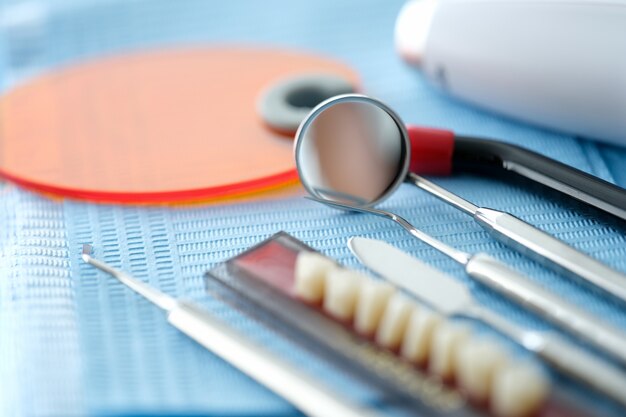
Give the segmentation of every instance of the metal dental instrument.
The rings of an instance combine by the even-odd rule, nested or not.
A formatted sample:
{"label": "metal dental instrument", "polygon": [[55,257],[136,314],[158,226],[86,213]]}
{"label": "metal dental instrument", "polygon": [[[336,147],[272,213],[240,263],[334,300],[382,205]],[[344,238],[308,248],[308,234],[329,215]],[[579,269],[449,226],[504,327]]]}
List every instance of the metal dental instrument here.
{"label": "metal dental instrument", "polygon": [[354,206],[370,207],[385,199],[404,181],[410,182],[474,218],[485,229],[497,239],[528,256],[559,272],[563,272],[586,283],[591,284],[626,302],[626,274],[613,269],[556,238],[510,214],[493,209],[480,207],[409,171],[411,160],[411,143],[403,121],[389,107],[375,99],[359,95],[343,95],[327,100],[316,107],[302,123],[296,135],[295,152],[297,168],[302,183],[309,193],[319,199],[350,203]]}
{"label": "metal dental instrument", "polygon": [[448,275],[424,263],[418,259],[383,241],[358,237],[349,238],[348,245],[352,252],[363,264],[395,285],[407,291],[445,315],[462,316],[482,321],[518,343],[562,372],[594,388],[626,406],[626,373],[602,359],[596,357],[552,331],[529,331],[507,320],[476,302],[467,287]]}
{"label": "metal dental instrument", "polygon": [[479,207],[439,186],[413,173],[409,173],[407,177],[408,181],[458,209],[472,216],[474,220],[498,240],[550,268],[558,272],[563,272],[583,283],[589,283],[626,302],[626,274],[615,270],[543,231],[508,213],[488,208]]}
{"label": "metal dental instrument", "polygon": [[522,306],[527,308],[572,334],[589,343],[626,365],[626,336],[619,330],[609,325],[599,318],[590,314],[565,300],[561,297],[533,283],[529,278],[514,270],[505,264],[485,253],[469,254],[451,247],[416,228],[405,219],[391,212],[373,208],[354,206],[348,204],[306,197],[310,199],[337,208],[372,214],[390,219],[401,226],[416,238],[438,250],[464,266],[466,273],[477,281],[502,294],[506,297]]}
{"label": "metal dental instrument", "polygon": [[363,408],[349,402],[330,390],[308,375],[226,325],[196,305],[187,301],[175,299],[93,257],[91,245],[85,244],[82,251],[82,259],[87,263],[111,275],[166,312],[168,322],[206,348],[279,395],[309,416],[325,417],[333,415],[354,417],[365,416],[371,417],[381,415],[367,408]]}

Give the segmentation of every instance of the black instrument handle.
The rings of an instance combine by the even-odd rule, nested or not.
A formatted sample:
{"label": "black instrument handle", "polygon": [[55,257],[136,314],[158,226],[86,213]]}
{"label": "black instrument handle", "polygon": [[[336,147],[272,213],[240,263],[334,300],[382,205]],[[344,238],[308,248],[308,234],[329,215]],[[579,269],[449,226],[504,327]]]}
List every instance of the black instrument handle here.
{"label": "black instrument handle", "polygon": [[593,206],[626,221],[626,189],[620,187],[589,174],[525,148],[519,146],[498,141],[467,137],[455,136],[453,159],[453,166],[455,171],[481,171],[499,168],[514,172]]}

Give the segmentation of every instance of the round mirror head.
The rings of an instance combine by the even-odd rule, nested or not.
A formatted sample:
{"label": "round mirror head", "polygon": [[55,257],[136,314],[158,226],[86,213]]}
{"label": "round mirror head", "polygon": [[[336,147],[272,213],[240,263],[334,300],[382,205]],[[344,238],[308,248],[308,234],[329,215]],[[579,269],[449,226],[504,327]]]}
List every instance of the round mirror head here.
{"label": "round mirror head", "polygon": [[301,182],[310,194],[319,199],[362,207],[372,206],[389,196],[404,180],[407,173],[409,162],[410,144],[403,122],[389,107],[377,100],[361,95],[350,94],[333,97],[314,108],[301,124],[296,135],[295,150],[296,165]]}

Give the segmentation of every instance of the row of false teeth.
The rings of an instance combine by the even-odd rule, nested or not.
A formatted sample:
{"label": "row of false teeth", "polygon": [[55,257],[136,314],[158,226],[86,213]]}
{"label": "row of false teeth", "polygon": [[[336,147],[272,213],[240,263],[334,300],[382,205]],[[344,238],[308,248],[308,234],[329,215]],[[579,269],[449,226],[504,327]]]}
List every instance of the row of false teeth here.
{"label": "row of false teeth", "polygon": [[374,339],[377,345],[396,352],[405,359],[446,381],[454,381],[473,401],[488,405],[496,415],[506,417],[520,417],[527,416],[538,410],[548,393],[549,384],[544,375],[534,363],[512,359],[498,342],[472,335],[470,328],[463,324],[451,321],[421,305],[385,281],[374,280],[356,271],[343,268],[324,256],[313,252],[301,252],[296,262],[294,288],[295,294],[307,302],[320,305],[326,313],[345,323],[350,323],[357,333]]}

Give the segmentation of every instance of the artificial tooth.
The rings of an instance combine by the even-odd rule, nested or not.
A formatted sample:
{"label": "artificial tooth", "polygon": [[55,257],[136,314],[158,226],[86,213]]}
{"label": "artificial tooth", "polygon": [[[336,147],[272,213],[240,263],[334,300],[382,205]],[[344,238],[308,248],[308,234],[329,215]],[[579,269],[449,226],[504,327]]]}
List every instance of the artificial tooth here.
{"label": "artificial tooth", "polygon": [[494,341],[481,338],[477,338],[468,340],[458,347],[456,358],[456,381],[469,395],[473,399],[480,402],[486,401],[489,397],[495,373],[501,368],[506,365],[508,359],[504,350]]}
{"label": "artificial tooth", "polygon": [[365,278],[359,272],[341,268],[329,270],[326,279],[323,306],[324,310],[334,317],[346,321],[352,319],[355,309],[360,284]]}
{"label": "artificial tooth", "polygon": [[409,318],[414,307],[414,302],[399,292],[395,292],[389,299],[380,321],[376,335],[376,342],[383,347],[390,349],[394,349],[398,347],[402,341]]}
{"label": "artificial tooth", "polygon": [[295,281],[294,290],[296,295],[309,302],[316,303],[321,301],[324,296],[324,292],[326,277],[329,271],[339,268],[334,262],[320,254],[315,252],[309,252],[303,251],[298,254],[295,266]]}
{"label": "artificial tooth", "polygon": [[412,362],[420,365],[424,364],[428,360],[431,346],[432,338],[435,328],[440,325],[443,319],[441,315],[423,307],[419,308],[416,307],[412,312],[409,318],[401,348],[401,355]]}
{"label": "artificial tooth", "polygon": [[504,417],[525,417],[534,414],[540,407],[548,394],[549,388],[549,384],[544,373],[534,364],[530,363],[520,362],[503,367],[496,372],[493,379],[491,405],[493,411],[496,415]]}
{"label": "artificial tooth", "polygon": [[394,287],[383,281],[378,281],[370,279],[366,279],[362,281],[358,296],[356,308],[354,326],[357,332],[366,335],[371,335],[376,331],[391,295],[394,293]]}
{"label": "artificial tooth", "polygon": [[446,380],[451,379],[455,372],[456,364],[456,353],[460,345],[468,339],[470,334],[469,328],[464,325],[452,322],[444,322],[438,326],[433,333],[430,353],[429,368],[431,372]]}

